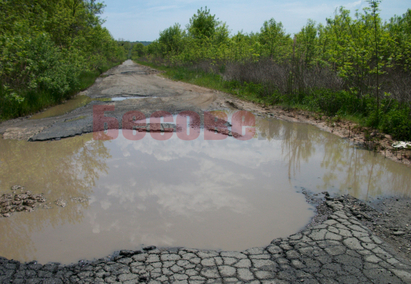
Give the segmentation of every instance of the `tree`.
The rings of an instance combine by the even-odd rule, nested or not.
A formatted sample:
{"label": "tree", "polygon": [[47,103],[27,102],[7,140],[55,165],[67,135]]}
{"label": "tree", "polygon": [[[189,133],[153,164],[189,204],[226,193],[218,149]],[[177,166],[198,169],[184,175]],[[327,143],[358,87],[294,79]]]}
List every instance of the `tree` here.
{"label": "tree", "polygon": [[275,61],[281,61],[289,54],[291,45],[291,39],[289,34],[287,34],[281,22],[276,22],[273,18],[268,21],[265,21],[260,31],[260,36],[259,40],[261,44],[265,47],[266,53],[269,57]]}
{"label": "tree", "polygon": [[192,18],[189,20],[189,24],[187,25],[187,29],[190,36],[196,39],[202,39],[206,38],[210,39],[215,35],[217,27],[222,23],[218,21],[215,15],[211,15],[209,8],[207,11],[207,5],[204,10],[201,8],[197,10],[197,14],[194,14]]}
{"label": "tree", "polygon": [[182,47],[182,39],[184,35],[184,33],[178,23],[177,23],[172,26],[168,28],[161,32],[160,33],[159,42],[162,46],[164,55],[170,53],[174,53],[178,54],[181,51]]}
{"label": "tree", "polygon": [[313,20],[309,19],[306,26],[304,26],[300,32],[296,36],[296,40],[298,44],[298,49],[299,56],[304,62],[306,67],[313,65],[317,58],[317,33],[317,29]]}
{"label": "tree", "polygon": [[402,67],[404,71],[409,72],[411,71],[411,9],[408,9],[404,15],[400,16],[395,16],[391,18],[387,26],[388,31],[393,39],[395,43],[391,48],[394,54],[394,60],[397,65]]}
{"label": "tree", "polygon": [[227,27],[226,23],[221,23],[216,29],[214,35],[214,42],[217,44],[227,43],[227,42],[229,38],[229,34],[228,25]]}
{"label": "tree", "polygon": [[106,28],[100,26],[103,22],[99,16],[103,12],[104,5],[96,0],[0,0],[0,117],[13,117],[36,111],[48,105],[58,103],[63,99],[67,99],[86,83],[82,83],[86,76],[80,76],[80,74],[101,72],[124,58],[124,51],[119,47]]}
{"label": "tree", "polygon": [[375,49],[376,71],[375,73],[376,77],[376,98],[377,102],[376,109],[376,118],[375,125],[379,125],[380,111],[380,99],[379,92],[380,86],[379,84],[380,66],[379,51],[380,39],[379,18],[377,13],[379,9],[378,8],[379,4],[382,0],[367,0],[370,5],[372,13],[373,27],[374,37]]}
{"label": "tree", "polygon": [[141,43],[136,43],[138,44],[134,44],[132,48],[132,58],[137,57],[141,57],[145,55],[147,50],[145,46]]}

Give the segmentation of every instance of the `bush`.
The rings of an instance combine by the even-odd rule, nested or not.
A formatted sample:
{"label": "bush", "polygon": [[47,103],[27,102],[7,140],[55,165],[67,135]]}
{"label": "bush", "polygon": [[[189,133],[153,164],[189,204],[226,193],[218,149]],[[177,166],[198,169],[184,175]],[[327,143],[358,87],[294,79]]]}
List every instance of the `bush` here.
{"label": "bush", "polygon": [[22,0],[18,1],[0,1],[0,119],[6,119],[28,114],[69,98],[81,88],[88,87],[100,73],[117,64],[124,59],[124,51],[111,36],[107,29],[101,27],[102,21],[98,15],[102,13],[103,4],[92,1],[65,1],[61,0],[51,1],[37,1]]}
{"label": "bush", "polygon": [[[381,128],[397,137],[409,137],[409,117],[411,98],[411,81],[410,54],[411,39],[409,25],[411,17],[411,10],[402,16],[395,17],[388,22],[383,22],[378,13],[378,1],[370,1],[370,8],[365,8],[363,13],[357,11],[355,20],[349,16],[351,12],[341,7],[332,18],[328,18],[325,25],[316,25],[311,19],[292,39],[284,30],[282,24],[273,19],[265,22],[259,33],[244,34],[240,32],[232,36],[227,35],[221,40],[215,40],[215,25],[209,25],[214,19],[207,9],[198,11],[198,16],[194,15],[186,31],[181,30],[178,23],[160,33],[160,39],[150,44],[147,48],[152,63],[173,68],[183,66],[198,73],[200,84],[215,84],[232,93],[252,101],[272,104],[277,103],[290,107],[296,107],[324,113],[329,116],[349,117],[361,123],[376,128]],[[194,74],[176,71],[174,79],[187,80]],[[216,84],[220,78],[213,79],[213,75],[221,76],[222,82]],[[207,17],[208,25],[203,25]],[[197,20],[201,29],[197,27]]]}
{"label": "bush", "polygon": [[381,125],[380,129],[384,132],[392,135],[394,139],[405,141],[411,141],[411,108],[406,107],[402,109],[393,109],[388,112],[382,116],[381,121]]}
{"label": "bush", "polygon": [[[3,45],[0,64],[6,67],[1,75],[2,86],[0,94],[2,103],[0,111],[0,115],[6,118],[18,116],[23,114],[28,105],[33,104],[33,109],[37,109],[36,104],[41,101],[48,103],[57,103],[69,97],[73,90],[77,89],[79,85],[79,77],[82,66],[74,59],[72,55],[62,51],[54,45],[50,38],[47,34],[43,33],[31,37],[13,36],[2,36],[1,41]],[[47,94],[46,98],[38,99],[32,98],[37,94],[38,96]]]}

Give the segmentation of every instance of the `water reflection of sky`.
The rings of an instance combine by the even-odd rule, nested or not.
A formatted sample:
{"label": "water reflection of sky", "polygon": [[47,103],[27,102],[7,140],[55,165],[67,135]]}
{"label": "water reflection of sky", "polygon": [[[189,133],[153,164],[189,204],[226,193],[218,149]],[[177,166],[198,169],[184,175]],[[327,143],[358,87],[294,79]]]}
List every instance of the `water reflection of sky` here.
{"label": "water reflection of sky", "polygon": [[[274,145],[274,142],[254,140],[246,142],[231,138],[221,141],[205,141],[201,138],[191,141],[182,141],[175,136],[168,141],[157,141],[148,136],[139,141],[130,141],[120,137],[106,145],[113,157],[105,162],[109,168],[108,174],[101,176],[96,185],[94,202],[95,210],[110,211],[109,216],[90,219],[95,232],[109,231],[119,223],[127,223],[124,227],[137,229],[130,233],[130,238],[144,241],[146,235],[167,246],[186,245],[205,248],[241,249],[257,245],[263,245],[272,239],[273,235],[285,236],[302,227],[308,220],[312,213],[301,195],[296,193],[287,179],[283,180],[277,177],[287,174],[287,169],[280,159],[281,149],[275,146],[268,149],[266,145]],[[113,212],[122,212],[111,222],[107,222],[108,218],[113,217]],[[132,220],[119,220],[124,215],[133,216]],[[152,235],[153,230],[158,233]],[[136,224],[133,220],[139,220]]]}
{"label": "water reflection of sky", "polygon": [[[221,141],[205,141],[202,135],[194,141],[184,141],[177,138],[175,133],[168,141],[156,141],[148,132],[142,140],[132,141],[126,139],[120,134],[117,139],[110,141],[94,141],[91,134],[50,143],[33,143],[1,140],[0,169],[1,192],[6,192],[12,184],[22,184],[35,193],[44,192],[52,200],[63,198],[69,201],[66,208],[55,207],[49,210],[38,210],[30,214],[15,214],[12,218],[0,219],[0,256],[22,260],[29,260],[70,262],[83,258],[101,257],[119,249],[132,249],[142,244],[164,246],[181,246],[216,249],[241,249],[268,244],[273,238],[286,236],[297,231],[307,223],[313,214],[311,206],[306,203],[303,195],[296,192],[303,187],[314,192],[329,191],[336,194],[351,194],[362,199],[373,198],[383,194],[410,195],[410,169],[370,152],[352,147],[348,142],[310,126],[274,120],[268,120],[257,117],[257,133],[254,139],[247,141],[240,141],[231,137]],[[71,202],[70,197],[83,196],[90,198],[86,204]]]}

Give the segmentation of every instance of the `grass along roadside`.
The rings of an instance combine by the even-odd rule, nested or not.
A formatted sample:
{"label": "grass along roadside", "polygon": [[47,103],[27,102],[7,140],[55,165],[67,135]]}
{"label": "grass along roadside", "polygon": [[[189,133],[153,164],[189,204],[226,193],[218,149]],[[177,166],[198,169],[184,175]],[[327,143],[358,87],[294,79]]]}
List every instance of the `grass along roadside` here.
{"label": "grass along roadside", "polygon": [[224,81],[221,75],[202,71],[191,70],[186,67],[172,67],[157,65],[150,62],[138,60],[134,60],[136,63],[162,71],[162,75],[167,78],[177,81],[181,81],[204,87],[210,88],[235,95],[239,98],[259,104],[266,105],[272,105],[271,99],[259,97],[251,83],[247,86],[242,86],[233,81]]}
{"label": "grass along roadside", "polygon": [[[274,95],[269,97],[261,95],[261,90],[263,86],[251,83],[243,83],[232,81],[224,81],[222,75],[195,70],[185,67],[176,67],[160,66],[150,62],[134,60],[138,63],[162,71],[162,76],[174,80],[186,82],[232,94],[241,99],[253,102],[280,113],[281,118],[306,122],[316,125],[341,137],[347,138],[358,144],[380,153],[389,158],[405,164],[411,164],[411,151],[399,149],[392,146],[400,138],[411,134],[410,121],[406,120],[401,126],[402,120],[406,119],[409,111],[406,107],[398,106],[397,102],[390,102],[392,110],[385,111],[397,114],[392,117],[382,114],[383,119],[379,130],[368,126],[373,118],[373,112],[369,110],[374,98],[369,97],[359,99],[345,92],[334,93],[324,90],[320,90],[309,95]],[[404,132],[396,133],[396,127],[390,127],[394,124]]]}
{"label": "grass along roadside", "polygon": [[[77,95],[77,93],[90,87],[101,74],[114,67],[120,64],[122,62],[118,62],[103,67],[93,71],[85,71],[81,72],[77,79],[77,84],[62,97],[56,95],[51,91],[40,88],[33,90],[22,89],[17,93],[24,99],[23,101],[9,100],[4,101],[0,109],[0,122],[9,119],[35,114],[44,110],[45,109],[58,105],[65,101],[70,99]],[[1,93],[4,92],[3,85],[0,83],[0,99],[3,97]]]}

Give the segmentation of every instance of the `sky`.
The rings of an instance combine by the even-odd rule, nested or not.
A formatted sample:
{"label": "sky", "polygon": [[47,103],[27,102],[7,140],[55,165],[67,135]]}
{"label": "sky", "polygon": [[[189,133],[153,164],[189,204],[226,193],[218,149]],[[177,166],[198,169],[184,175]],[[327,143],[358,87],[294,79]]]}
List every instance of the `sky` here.
{"label": "sky", "polygon": [[[361,10],[369,5],[366,0],[359,0],[344,1],[340,0],[302,0],[298,1],[272,0],[210,0],[206,1],[200,0],[156,0],[152,1],[130,0],[102,0],[106,5],[102,18],[106,20],[103,26],[107,28],[115,39],[120,39],[132,41],[153,41],[159,37],[159,32],[178,22],[184,29],[189,20],[200,8],[205,6],[221,21],[227,24],[231,33],[235,34],[241,30],[245,33],[258,32],[265,21],[273,18],[278,22],[282,22],[287,33],[292,34],[299,32],[309,19],[325,24],[326,18],[333,17],[336,8],[343,6],[353,12],[357,9]],[[380,5],[380,14],[383,20],[387,20],[395,15],[403,15],[411,6],[411,0],[383,0]]]}

